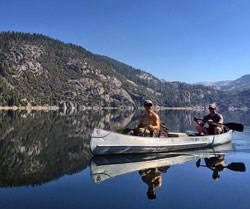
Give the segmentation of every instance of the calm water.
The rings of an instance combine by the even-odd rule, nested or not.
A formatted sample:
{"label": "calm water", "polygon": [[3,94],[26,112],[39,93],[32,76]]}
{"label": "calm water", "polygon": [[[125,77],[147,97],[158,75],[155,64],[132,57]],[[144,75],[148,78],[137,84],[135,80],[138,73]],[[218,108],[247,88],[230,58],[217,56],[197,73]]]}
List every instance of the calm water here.
{"label": "calm water", "polygon": [[[133,209],[142,208],[183,208],[244,209],[250,208],[250,171],[250,112],[237,112],[223,113],[225,122],[233,122],[242,123],[246,126],[244,132],[233,132],[233,143],[213,150],[194,151],[190,153],[170,155],[147,155],[119,157],[92,157],[89,148],[90,135],[94,127],[99,127],[111,130],[126,126],[133,127],[136,123],[140,113],[118,112],[89,112],[68,115],[52,112],[46,113],[0,112],[0,209],[59,208],[76,209],[81,208],[104,208],[115,209],[126,208]],[[161,111],[160,115],[163,122],[173,131],[179,131],[194,130],[193,117],[201,117],[204,113],[200,112],[180,111]],[[153,181],[157,184],[162,179],[161,186],[155,189],[154,199],[149,199],[147,194],[148,188],[152,192],[151,186]],[[212,176],[216,174],[212,167],[215,162],[224,162],[224,168],[221,167],[215,180]],[[246,170],[245,172],[240,163],[244,163]],[[152,164],[155,169],[146,169]]]}

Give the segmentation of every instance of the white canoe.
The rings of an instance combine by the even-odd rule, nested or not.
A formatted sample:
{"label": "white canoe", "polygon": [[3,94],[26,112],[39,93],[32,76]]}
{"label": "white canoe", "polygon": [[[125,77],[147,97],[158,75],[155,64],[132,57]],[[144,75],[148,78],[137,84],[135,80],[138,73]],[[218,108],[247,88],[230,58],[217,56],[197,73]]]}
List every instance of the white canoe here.
{"label": "white canoe", "polygon": [[209,147],[220,145],[232,141],[232,135],[233,131],[229,130],[228,132],[217,135],[195,136],[189,136],[184,134],[180,137],[169,137],[165,138],[151,137],[144,137],[121,134],[114,132],[97,128],[95,128],[91,136],[90,145],[91,152],[95,155],[118,154],[125,154],[144,153],[167,152],[194,149]]}
{"label": "white canoe", "polygon": [[164,167],[173,165],[178,164],[182,164],[194,160],[213,157],[219,154],[223,154],[227,151],[233,150],[232,143],[228,143],[223,145],[214,147],[214,149],[204,149],[192,151],[188,151],[165,153],[142,154],[138,155],[114,155],[98,156],[94,156],[91,161],[90,168],[90,173],[95,183],[99,183],[103,181],[114,177],[133,172],[145,169]]}

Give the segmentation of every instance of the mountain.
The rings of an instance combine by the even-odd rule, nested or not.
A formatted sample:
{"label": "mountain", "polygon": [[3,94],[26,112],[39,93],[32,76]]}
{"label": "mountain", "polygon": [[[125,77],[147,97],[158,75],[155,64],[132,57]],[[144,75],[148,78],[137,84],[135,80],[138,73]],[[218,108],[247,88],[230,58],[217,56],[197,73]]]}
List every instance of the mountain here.
{"label": "mountain", "polygon": [[59,105],[63,104],[69,107],[73,106],[83,108],[92,107],[114,107],[135,108],[142,105],[145,98],[151,99],[156,105],[171,107],[194,107],[207,106],[208,103],[215,102],[223,108],[235,108],[250,107],[250,100],[245,98],[249,97],[250,91],[239,92],[235,91],[230,93],[202,85],[195,85],[179,82],[168,82],[161,80],[142,70],[134,68],[111,58],[92,53],[81,47],[71,44],[66,44],[62,42],[40,34],[31,34],[15,32],[0,32],[0,106],[11,106],[15,105],[20,106],[24,106],[28,104],[35,105]]}
{"label": "mountain", "polygon": [[226,81],[208,82],[201,82],[196,84],[199,84],[212,87],[217,87],[215,88],[220,89],[226,91],[238,91],[249,90],[250,88],[250,74],[247,74],[235,80],[231,81]]}
{"label": "mountain", "polygon": [[219,87],[225,86],[229,84],[230,84],[231,81],[229,80],[227,81],[223,81],[209,82],[199,82],[195,84],[200,85],[210,86],[211,88],[211,86],[221,88]]}
{"label": "mountain", "polygon": [[246,75],[245,75],[241,77],[240,78],[230,82],[229,84],[223,86],[222,89],[222,90],[233,91],[239,91],[250,90],[250,74]]}

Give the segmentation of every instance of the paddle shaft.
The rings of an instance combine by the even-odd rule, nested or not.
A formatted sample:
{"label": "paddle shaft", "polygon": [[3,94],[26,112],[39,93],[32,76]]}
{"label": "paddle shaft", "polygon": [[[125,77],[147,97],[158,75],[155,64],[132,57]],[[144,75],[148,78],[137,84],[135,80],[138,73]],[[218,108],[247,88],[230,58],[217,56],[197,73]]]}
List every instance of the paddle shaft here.
{"label": "paddle shaft", "polygon": [[[205,121],[203,119],[197,118],[195,116],[194,121],[201,121],[205,123]],[[218,123],[214,123],[214,122],[210,125],[226,125],[224,124]]]}
{"label": "paddle shaft", "polygon": [[[245,169],[245,165],[246,164],[242,163],[238,162],[240,163],[234,162],[226,166],[220,165],[221,166],[224,168],[227,168],[233,171],[245,172],[246,168]],[[213,170],[215,170],[205,165],[200,165],[196,167],[207,167]]]}
{"label": "paddle shaft", "polygon": [[[212,123],[215,125],[222,125],[226,127],[235,131],[237,131],[242,132],[244,129],[244,125],[242,124],[230,122],[231,123],[222,123],[224,124]],[[198,121],[199,120],[204,122],[204,120],[199,118],[196,118],[195,116],[194,121]]]}

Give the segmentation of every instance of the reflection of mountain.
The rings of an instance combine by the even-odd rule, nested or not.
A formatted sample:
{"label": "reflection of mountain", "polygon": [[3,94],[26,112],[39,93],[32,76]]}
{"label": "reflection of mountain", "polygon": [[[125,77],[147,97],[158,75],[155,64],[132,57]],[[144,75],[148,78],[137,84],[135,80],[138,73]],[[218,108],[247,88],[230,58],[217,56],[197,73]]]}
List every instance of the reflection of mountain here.
{"label": "reflection of mountain", "polygon": [[[161,120],[161,122],[165,123],[168,128],[172,131],[184,132],[188,130],[194,130],[195,127],[194,124],[193,118],[195,117],[199,118],[203,118],[204,115],[208,114],[208,111],[196,111],[198,112],[186,110],[182,111],[178,110],[167,110],[165,111],[160,111],[159,113]],[[232,122],[244,124],[245,126],[250,125],[250,111],[228,111],[220,112],[220,110],[217,110],[222,114],[224,118],[224,122],[227,123]]]}
{"label": "reflection of mountain", "polygon": [[[80,114],[64,115],[60,115],[55,112],[44,113],[44,112],[29,113],[15,112],[0,112],[0,187],[8,187],[26,185],[34,185],[43,183],[60,177],[66,174],[70,174],[78,172],[84,169],[88,166],[91,156],[89,149],[89,139],[94,127],[98,127],[110,130],[112,130],[129,125],[134,126],[138,120],[138,116],[141,112],[133,113],[115,110],[113,111],[85,111]],[[204,112],[180,111],[159,111],[163,123],[164,121],[171,130],[182,131],[190,130],[194,129],[193,116],[201,117]],[[230,114],[224,113],[225,122],[239,122],[245,124],[250,124],[249,118],[249,112],[230,112]]]}
{"label": "reflection of mountain", "polygon": [[0,150],[1,159],[0,168],[0,187],[7,187],[40,184],[59,177],[65,174],[69,174],[77,172],[87,167],[90,157],[87,147],[88,147],[87,140],[82,137],[69,137],[67,133],[74,132],[75,127],[67,124],[64,120],[60,120],[60,117],[47,115],[30,115],[25,118],[18,118],[15,113],[14,119],[7,122],[11,128],[7,128],[4,124],[4,128],[11,130],[4,133],[0,140],[1,145]]}
{"label": "reflection of mountain", "polygon": [[44,112],[29,113],[17,112],[0,112],[0,171],[0,187],[8,187],[28,185],[37,185],[60,177],[66,174],[72,174],[80,171],[84,169],[88,166],[91,156],[89,149],[89,143],[90,135],[94,127],[108,127],[113,130],[117,127],[126,126],[134,115],[132,113],[110,112],[102,112],[86,111],[82,114],[68,115],[60,115],[55,112],[44,113]]}

